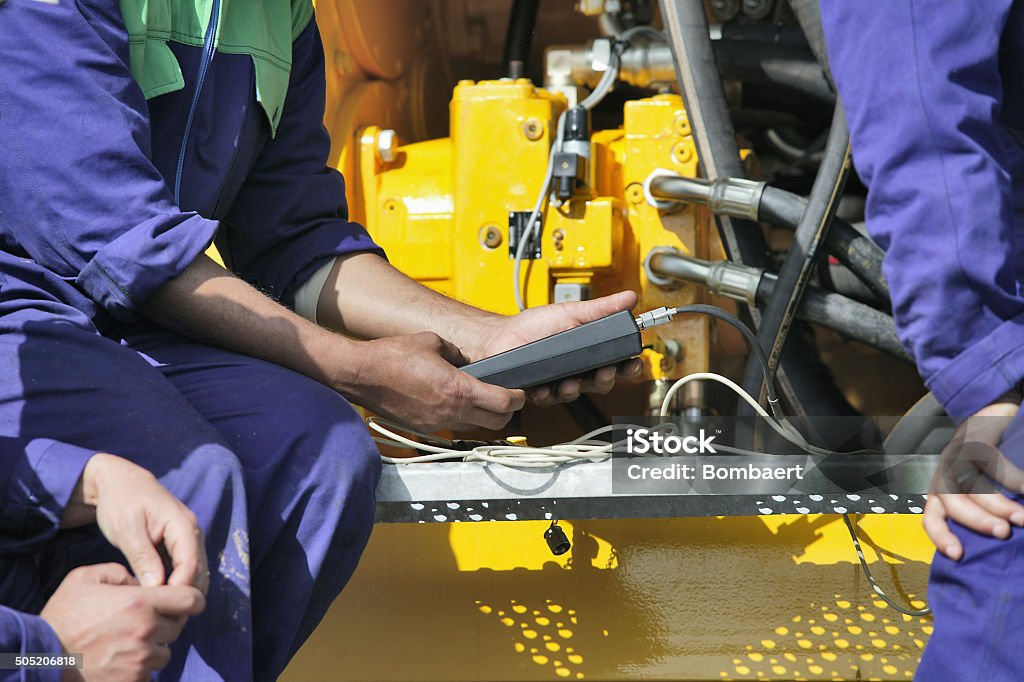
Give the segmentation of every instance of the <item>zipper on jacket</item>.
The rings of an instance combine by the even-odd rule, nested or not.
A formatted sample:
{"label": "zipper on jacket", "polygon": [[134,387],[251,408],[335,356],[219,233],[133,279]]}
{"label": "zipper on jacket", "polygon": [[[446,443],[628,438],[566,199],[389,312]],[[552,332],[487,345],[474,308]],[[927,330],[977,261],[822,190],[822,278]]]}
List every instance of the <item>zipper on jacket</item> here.
{"label": "zipper on jacket", "polygon": [[220,6],[220,0],[213,0],[210,20],[204,40],[203,51],[196,85],[181,145],[177,167],[174,190],[175,203],[180,207],[180,194],[185,158],[194,118],[198,107],[201,91],[210,65],[214,57],[215,51],[214,45],[219,22]]}

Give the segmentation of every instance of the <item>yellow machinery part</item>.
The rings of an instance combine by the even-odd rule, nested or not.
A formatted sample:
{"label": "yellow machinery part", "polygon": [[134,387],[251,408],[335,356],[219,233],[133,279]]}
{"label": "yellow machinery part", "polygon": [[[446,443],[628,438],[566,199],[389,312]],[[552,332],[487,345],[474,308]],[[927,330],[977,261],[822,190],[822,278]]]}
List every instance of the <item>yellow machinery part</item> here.
{"label": "yellow machinery part", "polygon": [[[555,123],[565,104],[562,98],[520,81],[460,82],[451,102],[451,137],[399,146],[390,162],[379,153],[380,128],[364,129],[355,152],[357,173],[350,203],[352,218],[365,221],[394,264],[415,279],[460,300],[505,314],[515,313],[509,240],[509,212],[532,210],[544,175]],[[630,288],[640,293],[640,308],[683,305],[703,300],[699,288],[685,284],[668,291],[651,285],[643,275],[643,257],[654,247],[666,247],[707,258],[710,217],[705,211],[690,207],[664,215],[644,201],[643,180],[659,167],[692,176],[697,173],[697,159],[685,112],[679,96],[663,95],[627,103],[624,129],[594,134],[589,195],[576,197],[566,205],[548,209],[541,241],[541,259],[524,261],[521,276],[527,306],[550,304],[556,283],[587,284],[595,296]],[[651,379],[670,378],[708,369],[710,345],[706,318],[681,317],[651,333],[647,364]]]}

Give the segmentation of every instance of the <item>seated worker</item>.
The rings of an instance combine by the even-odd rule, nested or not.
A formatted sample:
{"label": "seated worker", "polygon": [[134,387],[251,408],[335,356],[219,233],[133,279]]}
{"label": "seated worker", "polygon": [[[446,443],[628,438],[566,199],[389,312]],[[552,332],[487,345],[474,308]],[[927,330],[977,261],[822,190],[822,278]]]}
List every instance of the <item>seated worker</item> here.
{"label": "seated worker", "polygon": [[[228,3],[221,0],[5,0],[0,9],[0,436],[56,439],[125,457],[150,471],[197,515],[213,565],[205,613],[182,630],[178,653],[162,674],[169,679],[276,679],[352,574],[372,527],[380,457],[350,401],[418,428],[503,427],[526,400],[524,392],[480,383],[454,367],[635,305],[634,294],[534,309],[513,317],[489,314],[438,295],[391,268],[362,226],[347,221],[343,178],[325,166],[330,143],[321,122],[325,101],[324,56],[309,0]],[[617,369],[607,367],[587,377],[533,390],[531,399],[546,404],[613,387]],[[78,543],[63,569],[98,561],[106,542]],[[213,240],[228,267],[222,267],[203,254]],[[312,300],[306,311],[307,320],[292,311],[296,300]],[[619,370],[634,375],[635,362]]]}
{"label": "seated worker", "polygon": [[[0,438],[0,581],[3,597],[0,604],[0,652],[18,654],[81,654],[83,667],[76,670],[85,680],[130,681],[149,680],[152,672],[166,667],[172,656],[168,645],[174,642],[190,617],[202,613],[209,576],[204,546],[195,515],[163,488],[149,472],[121,458],[45,439],[30,440]],[[79,567],[65,576],[48,600],[47,577],[54,577],[53,566],[40,565],[33,559],[63,544],[57,530],[93,525],[126,557],[136,575],[142,576],[141,585],[120,562]],[[0,670],[0,680],[61,680],[63,670],[54,667]],[[166,577],[160,551],[167,552],[172,570]]]}

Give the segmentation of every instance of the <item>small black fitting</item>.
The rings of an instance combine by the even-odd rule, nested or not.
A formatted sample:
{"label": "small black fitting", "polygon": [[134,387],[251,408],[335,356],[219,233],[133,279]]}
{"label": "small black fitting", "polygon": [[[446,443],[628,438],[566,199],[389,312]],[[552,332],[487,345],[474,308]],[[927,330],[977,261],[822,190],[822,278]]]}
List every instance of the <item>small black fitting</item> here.
{"label": "small black fitting", "polygon": [[580,105],[570,109],[566,114],[563,126],[563,138],[561,147],[554,156],[553,176],[556,196],[561,202],[570,199],[576,190],[586,186],[587,172],[587,164],[590,154],[590,134],[589,111]]}
{"label": "small black fitting", "polygon": [[554,520],[549,527],[544,533],[544,538],[553,554],[559,556],[569,551],[571,544],[564,531],[558,524],[557,520]]}

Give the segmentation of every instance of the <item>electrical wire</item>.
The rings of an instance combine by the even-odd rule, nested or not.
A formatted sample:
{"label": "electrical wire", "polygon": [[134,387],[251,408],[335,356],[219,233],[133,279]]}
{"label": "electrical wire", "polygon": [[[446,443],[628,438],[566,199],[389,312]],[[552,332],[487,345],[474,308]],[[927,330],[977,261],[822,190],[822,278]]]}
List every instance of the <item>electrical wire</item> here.
{"label": "electrical wire", "polygon": [[[488,462],[512,467],[533,468],[545,468],[580,461],[604,462],[625,445],[626,439],[610,443],[596,438],[617,429],[629,428],[630,425],[609,425],[589,432],[571,441],[545,447],[520,446],[500,443],[479,445],[469,450],[454,448],[454,442],[405,427],[389,420],[372,417],[366,421],[369,428],[383,436],[372,438],[376,443],[427,453],[405,458],[381,457],[384,462],[395,464],[408,464],[452,460]],[[666,432],[669,436],[676,432],[676,424],[664,423],[651,428],[653,431]],[[406,437],[402,433],[411,435],[422,440],[416,440]],[[635,428],[647,428],[641,426],[631,425]]]}
{"label": "electrical wire", "polygon": [[875,593],[892,608],[905,615],[913,617],[919,617],[926,616],[932,613],[931,608],[926,606],[924,609],[918,610],[909,609],[897,603],[888,596],[874,578],[870,570],[855,530],[849,517],[849,514],[843,514],[842,516],[848,530],[856,551],[860,565],[865,576]]}
{"label": "electrical wire", "polygon": [[[563,111],[556,122],[556,135],[549,154],[547,166],[534,207],[519,238],[514,256],[513,271],[513,285],[515,300],[518,310],[522,311],[526,309],[522,290],[526,283],[520,284],[520,274],[523,260],[526,254],[527,245],[542,233],[543,225],[543,212],[549,196],[554,170],[554,159],[564,141],[564,123],[567,112]],[[593,90],[579,105],[589,111],[599,104],[613,87],[618,77],[621,53],[627,43],[615,41],[612,46],[610,64]]]}

